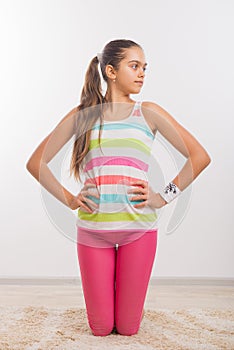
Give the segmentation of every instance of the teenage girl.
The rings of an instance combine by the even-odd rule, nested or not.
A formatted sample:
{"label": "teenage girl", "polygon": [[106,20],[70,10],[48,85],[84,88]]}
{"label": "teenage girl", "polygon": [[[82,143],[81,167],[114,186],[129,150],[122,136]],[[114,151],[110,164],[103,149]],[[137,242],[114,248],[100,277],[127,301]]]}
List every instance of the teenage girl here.
{"label": "teenage girl", "polygon": [[[78,209],[77,226],[77,252],[89,325],[93,335],[105,336],[114,331],[123,335],[132,335],[138,332],[143,314],[144,303],[156,251],[158,230],[156,209],[161,208],[178,196],[202,171],[211,161],[207,152],[195,138],[168,113],[155,102],[135,101],[130,98],[130,94],[139,94],[144,83],[147,63],[142,47],[132,40],[112,40],[104,47],[103,51],[92,59],[87,70],[80,103],[66,115],[36,149],[26,164],[28,171],[53,195],[72,210]],[[187,159],[179,174],[158,193],[154,192],[147,181],[148,162],[152,144],[158,131]],[[70,169],[76,178],[84,182],[81,190],[76,196],[62,186],[49,169],[48,164],[56,153],[75,135]],[[101,74],[107,85],[105,96],[102,95]],[[85,180],[81,180],[81,172]]]}

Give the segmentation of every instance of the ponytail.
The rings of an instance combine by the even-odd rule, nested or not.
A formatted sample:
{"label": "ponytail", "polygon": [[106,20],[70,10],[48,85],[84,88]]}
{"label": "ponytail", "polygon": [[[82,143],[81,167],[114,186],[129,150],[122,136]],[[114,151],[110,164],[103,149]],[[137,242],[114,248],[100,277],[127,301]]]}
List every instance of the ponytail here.
{"label": "ponytail", "polygon": [[85,80],[80,99],[80,105],[77,106],[77,113],[75,131],[76,138],[73,147],[72,157],[70,167],[70,174],[74,173],[74,177],[80,181],[80,173],[83,168],[83,161],[89,150],[89,147],[92,129],[97,120],[100,119],[101,123],[100,124],[99,135],[98,140],[100,145],[101,132],[103,127],[103,104],[108,102],[102,94],[101,77],[98,69],[99,59],[100,61],[100,67],[102,76],[108,86],[108,78],[105,69],[107,65],[112,65],[116,71],[119,69],[120,63],[126,56],[126,49],[136,46],[140,48],[142,47],[133,41],[125,39],[117,39],[106,44],[103,51],[92,59],[85,74]]}

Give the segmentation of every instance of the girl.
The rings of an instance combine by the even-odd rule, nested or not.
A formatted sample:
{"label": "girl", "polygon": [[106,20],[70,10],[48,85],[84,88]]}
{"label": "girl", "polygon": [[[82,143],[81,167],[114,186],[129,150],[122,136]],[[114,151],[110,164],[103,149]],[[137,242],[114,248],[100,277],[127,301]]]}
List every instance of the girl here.
{"label": "girl", "polygon": [[[144,83],[146,66],[144,51],[141,46],[133,41],[124,39],[110,41],[99,54],[92,59],[87,70],[80,103],[67,114],[37,148],[27,162],[27,170],[53,195],[72,210],[78,209],[77,228],[77,251],[89,325],[93,335],[105,336],[114,331],[123,335],[132,335],[138,332],[143,314],[143,308],[156,250],[158,229],[156,209],[163,207],[177,197],[202,171],[211,161],[206,151],[197,140],[168,113],[155,102],[135,101],[130,98],[130,94],[139,94]],[[147,178],[148,163],[151,147],[157,132],[161,133],[187,160],[178,175],[157,194],[149,185]],[[61,185],[49,169],[48,163],[72,136],[76,137],[73,146],[70,172],[81,181],[80,173],[85,174],[83,187],[77,196],[71,193]],[[105,96],[102,95],[101,74],[107,85]],[[100,63],[101,76],[99,72]]]}

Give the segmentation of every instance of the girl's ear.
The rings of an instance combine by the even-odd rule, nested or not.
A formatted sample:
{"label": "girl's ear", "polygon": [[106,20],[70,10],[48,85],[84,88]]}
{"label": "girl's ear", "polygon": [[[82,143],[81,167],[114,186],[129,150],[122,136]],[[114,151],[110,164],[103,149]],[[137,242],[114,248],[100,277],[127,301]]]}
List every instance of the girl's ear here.
{"label": "girl's ear", "polygon": [[115,70],[112,65],[107,65],[105,69],[107,77],[111,79],[115,79],[116,78],[116,74]]}

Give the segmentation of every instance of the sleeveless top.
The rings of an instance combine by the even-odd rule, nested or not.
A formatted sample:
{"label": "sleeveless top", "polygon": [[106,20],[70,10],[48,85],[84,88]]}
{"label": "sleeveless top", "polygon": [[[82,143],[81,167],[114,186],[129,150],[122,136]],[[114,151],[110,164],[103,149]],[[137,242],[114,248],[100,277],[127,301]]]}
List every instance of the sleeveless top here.
{"label": "sleeveless top", "polygon": [[85,177],[84,184],[92,183],[96,185],[96,189],[99,193],[100,197],[99,199],[91,195],[87,197],[98,204],[98,209],[92,206],[93,212],[90,213],[80,206],[78,209],[78,217],[76,222],[76,226],[91,232],[121,232],[125,231],[130,233],[148,231],[157,229],[157,218],[156,209],[146,205],[140,208],[135,208],[133,205],[142,201],[130,201],[130,197],[137,196],[137,193],[129,193],[126,191],[140,185],[130,185],[130,181],[144,180],[148,182],[147,174],[152,145],[155,137],[145,119],[141,109],[141,101],[136,101],[129,117],[119,121],[103,121],[103,127],[100,141],[101,149],[98,142],[98,136],[100,125],[100,120],[97,121],[92,128],[89,150],[84,159],[84,173]]}

